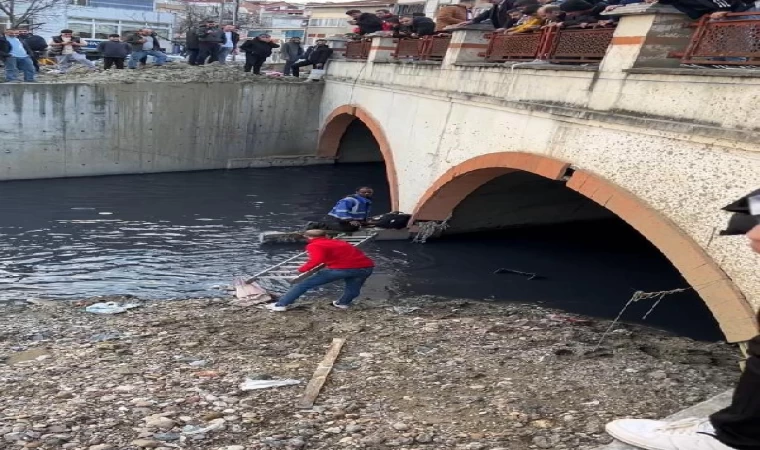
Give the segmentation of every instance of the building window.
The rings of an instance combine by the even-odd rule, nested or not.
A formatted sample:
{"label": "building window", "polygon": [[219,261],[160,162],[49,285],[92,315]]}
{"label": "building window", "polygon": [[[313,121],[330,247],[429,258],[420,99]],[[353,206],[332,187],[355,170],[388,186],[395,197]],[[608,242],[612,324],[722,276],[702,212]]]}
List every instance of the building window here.
{"label": "building window", "polygon": [[296,37],[303,39],[304,35],[304,30],[285,30],[284,32],[284,36],[287,40],[288,39]]}
{"label": "building window", "polygon": [[83,38],[93,38],[93,27],[92,23],[85,23],[69,22],[68,27],[73,31],[74,35]]}
{"label": "building window", "polygon": [[406,15],[410,15],[414,13],[424,13],[425,3],[417,3],[415,4],[396,4],[396,14],[400,16]]}
{"label": "building window", "polygon": [[77,6],[111,8],[153,11],[154,7],[154,0],[69,0],[69,4]]}
{"label": "building window", "polygon": [[98,39],[108,39],[109,34],[118,34],[119,30],[119,26],[117,25],[100,24],[96,24],[94,28],[95,28],[94,37]]}
{"label": "building window", "polygon": [[309,26],[314,27],[338,27],[347,26],[347,19],[343,19],[341,18],[337,19],[331,18],[315,18],[309,20]]}

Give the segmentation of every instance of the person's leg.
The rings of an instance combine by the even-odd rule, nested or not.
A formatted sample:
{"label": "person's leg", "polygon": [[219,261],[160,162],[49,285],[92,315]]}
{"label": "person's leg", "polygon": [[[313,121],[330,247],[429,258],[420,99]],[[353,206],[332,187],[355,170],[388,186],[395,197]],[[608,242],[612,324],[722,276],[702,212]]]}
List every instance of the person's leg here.
{"label": "person's leg", "polygon": [[113,58],[116,69],[124,69],[125,65],[124,67],[125,58]]}
{"label": "person's leg", "polygon": [[155,66],[160,66],[166,63],[167,57],[163,52],[154,50],[152,50],[145,53],[148,55],[153,56],[154,60],[153,62]]}
{"label": "person's leg", "polygon": [[266,57],[260,56],[257,55],[253,67],[253,73],[257,75],[260,75],[261,69],[266,59]]}
{"label": "person's leg", "polygon": [[108,70],[112,67],[114,63],[116,58],[108,57],[104,57],[103,60],[103,68],[104,70]]}
{"label": "person's leg", "polygon": [[142,51],[133,51],[130,56],[130,59],[128,64],[128,68],[131,69],[136,69],[139,61],[146,54]]}
{"label": "person's leg", "polygon": [[74,60],[92,70],[96,70],[97,68],[95,64],[91,61],[87,59],[85,55],[80,53],[74,53],[72,56]]}
{"label": "person's leg", "polygon": [[221,47],[219,52],[218,59],[218,60],[220,64],[224,65],[226,64],[226,60],[230,53],[231,53],[232,49],[231,47]]}
{"label": "person's leg", "polygon": [[5,81],[14,81],[17,79],[18,73],[17,58],[13,57],[9,57],[4,60],[5,70]]}
{"label": "person's leg", "polygon": [[70,55],[60,55],[55,57],[57,58],[56,59],[60,73],[67,73],[67,72],[71,65],[71,60]]}
{"label": "person's leg", "polygon": [[287,76],[291,75],[292,65],[293,65],[295,61],[287,60],[286,60],[284,64],[283,71],[283,75]]}
{"label": "person's leg", "polygon": [[308,61],[302,61],[294,64],[293,64],[291,69],[292,71],[292,75],[297,78],[301,77],[300,76],[300,67],[305,67],[303,66],[309,65]]}
{"label": "person's leg", "polygon": [[757,337],[750,342],[750,357],[747,361],[745,369],[741,375],[733,396],[732,403],[726,408],[710,416],[710,420],[715,430],[716,438],[724,444],[737,449],[760,449],[760,337]]}
{"label": "person's leg", "polygon": [[253,54],[249,53],[245,53],[246,61],[244,67],[244,72],[251,72],[252,66],[253,68],[253,63],[255,59]]}
{"label": "person's leg", "polygon": [[197,65],[197,61],[199,53],[199,49],[195,48],[196,49],[188,49],[187,52],[188,60],[188,64],[193,65]]}
{"label": "person's leg", "polygon": [[40,71],[39,60],[38,62],[39,57],[36,52],[32,57],[32,62],[35,69],[35,72],[39,73]]}
{"label": "person's leg", "polygon": [[195,62],[197,66],[198,65],[205,65],[206,61],[210,54],[210,45],[206,43],[200,43],[199,46],[198,54]]}
{"label": "person's leg", "polygon": [[333,282],[342,278],[339,274],[336,274],[337,271],[327,269],[323,269],[305,280],[293,286],[277,301],[276,306],[284,307],[292,304],[302,295],[309,290],[319,286]]}
{"label": "person's leg", "polygon": [[24,80],[27,82],[35,82],[35,76],[36,72],[31,57],[27,57],[25,58],[20,58],[17,64],[18,68],[23,72],[24,76]]}
{"label": "person's leg", "polygon": [[351,304],[352,301],[360,295],[361,289],[373,271],[372,267],[364,269],[355,269],[345,270],[343,271],[352,275],[345,279],[345,289],[343,294],[340,299],[336,303],[339,305],[347,306]]}
{"label": "person's leg", "polygon": [[219,61],[219,53],[221,46],[220,44],[212,44],[210,48],[210,57],[208,62],[210,63],[214,62]]}

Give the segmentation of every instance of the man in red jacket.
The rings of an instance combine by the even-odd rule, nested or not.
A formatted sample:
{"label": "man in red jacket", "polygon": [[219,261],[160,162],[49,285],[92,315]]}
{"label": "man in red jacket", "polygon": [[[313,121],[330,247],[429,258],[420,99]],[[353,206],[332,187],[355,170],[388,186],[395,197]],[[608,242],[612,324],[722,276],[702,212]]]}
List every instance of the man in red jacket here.
{"label": "man in red jacket", "polygon": [[295,285],[274,304],[268,305],[269,310],[283,312],[302,295],[311,289],[322,285],[341,280],[345,280],[345,291],[339,300],[333,301],[332,305],[340,309],[348,309],[352,301],[359,296],[361,288],[372,273],[374,268],[374,262],[360,250],[347,242],[331,239],[324,230],[309,230],[303,235],[309,239],[306,249],[309,255],[309,260],[298,271],[304,274],[322,266],[326,267],[302,282]]}

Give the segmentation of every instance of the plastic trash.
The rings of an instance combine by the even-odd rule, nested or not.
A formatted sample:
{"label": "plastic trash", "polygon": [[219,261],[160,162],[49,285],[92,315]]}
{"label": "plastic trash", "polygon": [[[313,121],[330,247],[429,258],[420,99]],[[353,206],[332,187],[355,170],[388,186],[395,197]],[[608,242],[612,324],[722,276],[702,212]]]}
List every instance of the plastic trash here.
{"label": "plastic trash", "polygon": [[299,380],[290,379],[276,380],[254,380],[247,378],[240,386],[241,391],[245,391],[263,389],[275,387],[280,387],[300,384],[302,382]]}
{"label": "plastic trash", "polygon": [[107,302],[103,303],[99,303],[93,304],[85,308],[85,311],[92,313],[99,314],[117,314],[126,312],[127,310],[136,308],[140,306],[139,304],[133,303],[120,304],[115,302]]}
{"label": "plastic trash", "polygon": [[182,434],[187,435],[205,434],[211,431],[222,429],[225,425],[225,420],[221,418],[215,419],[209,422],[207,426],[202,427],[195,425],[188,425],[184,426],[181,430]]}

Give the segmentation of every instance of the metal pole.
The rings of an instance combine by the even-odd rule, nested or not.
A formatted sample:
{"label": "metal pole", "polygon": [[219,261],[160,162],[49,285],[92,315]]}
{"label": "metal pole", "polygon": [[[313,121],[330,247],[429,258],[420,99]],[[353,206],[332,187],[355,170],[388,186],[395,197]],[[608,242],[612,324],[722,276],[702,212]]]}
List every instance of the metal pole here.
{"label": "metal pole", "polygon": [[238,23],[238,17],[240,5],[240,0],[235,0],[233,14],[233,19],[232,17],[233,22],[232,24],[237,27]]}
{"label": "metal pole", "polygon": [[220,0],[219,20],[219,24],[222,25],[223,17],[224,14],[225,0]]}

